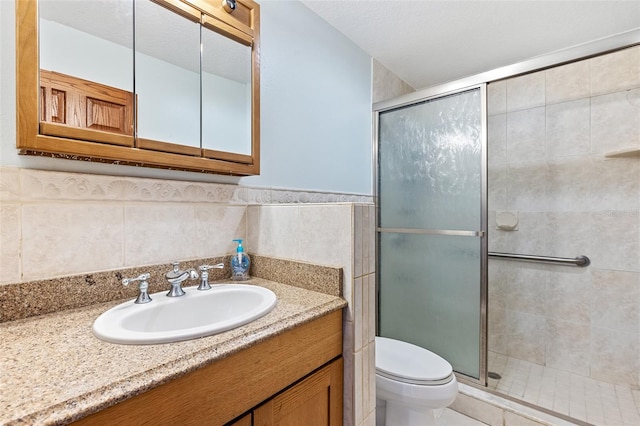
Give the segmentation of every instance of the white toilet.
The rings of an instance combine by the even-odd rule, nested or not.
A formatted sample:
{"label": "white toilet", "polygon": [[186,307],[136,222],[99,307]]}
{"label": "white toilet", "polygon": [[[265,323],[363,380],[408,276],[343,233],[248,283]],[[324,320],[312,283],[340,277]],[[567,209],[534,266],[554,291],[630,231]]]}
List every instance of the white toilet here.
{"label": "white toilet", "polygon": [[458,385],[451,364],[439,356],[421,347],[405,342],[383,337],[375,337],[376,390],[376,426],[426,426],[435,424],[434,409],[441,409],[451,404],[456,398],[458,391]]}

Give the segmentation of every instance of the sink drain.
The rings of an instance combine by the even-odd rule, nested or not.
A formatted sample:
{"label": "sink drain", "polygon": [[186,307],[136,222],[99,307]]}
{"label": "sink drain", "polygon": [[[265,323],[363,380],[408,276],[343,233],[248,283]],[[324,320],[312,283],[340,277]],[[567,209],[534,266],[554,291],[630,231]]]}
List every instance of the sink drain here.
{"label": "sink drain", "polygon": [[492,379],[497,379],[497,380],[501,379],[501,375],[497,373],[493,372],[488,372],[488,377]]}

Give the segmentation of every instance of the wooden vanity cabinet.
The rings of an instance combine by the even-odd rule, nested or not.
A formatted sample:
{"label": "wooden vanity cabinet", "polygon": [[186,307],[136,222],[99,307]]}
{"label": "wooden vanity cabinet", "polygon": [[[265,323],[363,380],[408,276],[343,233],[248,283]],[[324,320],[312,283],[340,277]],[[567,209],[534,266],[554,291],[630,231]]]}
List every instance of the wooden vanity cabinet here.
{"label": "wooden vanity cabinet", "polygon": [[342,358],[339,358],[285,391],[271,399],[253,411],[253,426],[294,426],[298,425],[315,426],[342,425],[342,395],[343,365]]}
{"label": "wooden vanity cabinet", "polygon": [[159,425],[217,425],[232,424],[236,426],[265,425],[342,425],[343,364],[342,357],[342,311],[335,311],[261,342],[162,385],[77,421],[75,425],[138,425],[142,424]]}

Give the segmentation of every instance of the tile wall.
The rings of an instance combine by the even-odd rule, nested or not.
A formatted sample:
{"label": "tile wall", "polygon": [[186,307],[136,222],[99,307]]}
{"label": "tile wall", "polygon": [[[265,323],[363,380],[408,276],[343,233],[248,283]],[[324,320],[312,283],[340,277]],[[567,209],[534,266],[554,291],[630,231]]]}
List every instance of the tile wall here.
{"label": "tile wall", "polygon": [[375,330],[374,211],[371,196],[244,187],[232,185],[44,171],[4,167],[0,169],[0,284],[29,281],[46,278],[192,259],[215,257],[233,253],[235,245],[231,239],[244,238],[249,253],[344,268],[343,291],[349,305],[345,313],[344,331],[345,385],[345,425],[373,425],[375,420],[374,337]]}
{"label": "tile wall", "polygon": [[373,59],[372,62],[372,77],[373,75],[372,100],[373,103],[379,102],[410,93],[416,90],[389,70],[377,60]]}
{"label": "tile wall", "polygon": [[[501,354],[612,383],[640,386],[640,158],[606,158],[607,153],[631,148],[640,149],[640,46],[490,84],[488,88],[489,120],[489,251],[565,257],[587,255],[593,263],[587,268],[579,268],[489,260],[489,350]],[[500,210],[518,214],[519,223],[516,232],[496,229],[495,216]]]}

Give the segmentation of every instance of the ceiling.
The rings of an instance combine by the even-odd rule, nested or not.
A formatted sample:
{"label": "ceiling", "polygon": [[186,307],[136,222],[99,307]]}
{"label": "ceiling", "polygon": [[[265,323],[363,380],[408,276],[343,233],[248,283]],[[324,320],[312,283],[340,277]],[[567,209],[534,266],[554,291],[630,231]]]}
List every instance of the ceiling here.
{"label": "ceiling", "polygon": [[541,1],[439,0],[301,0],[305,5],[414,88],[419,89],[451,81],[515,63],[541,55],[634,29],[640,28],[640,0]]}

